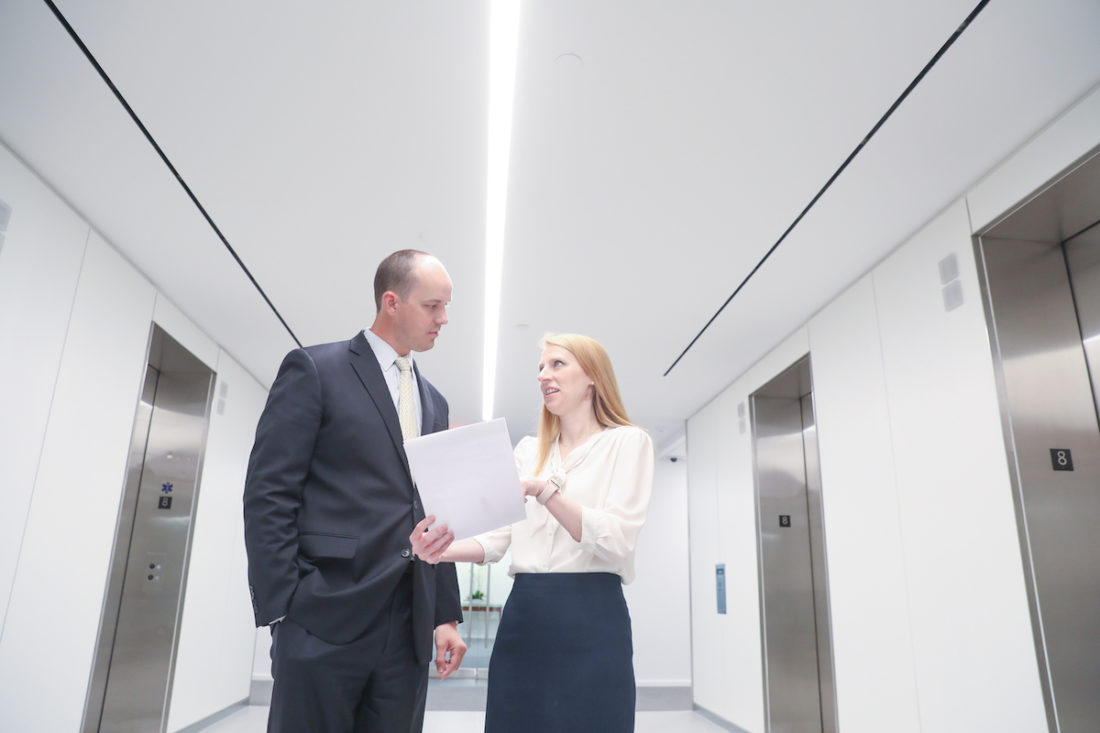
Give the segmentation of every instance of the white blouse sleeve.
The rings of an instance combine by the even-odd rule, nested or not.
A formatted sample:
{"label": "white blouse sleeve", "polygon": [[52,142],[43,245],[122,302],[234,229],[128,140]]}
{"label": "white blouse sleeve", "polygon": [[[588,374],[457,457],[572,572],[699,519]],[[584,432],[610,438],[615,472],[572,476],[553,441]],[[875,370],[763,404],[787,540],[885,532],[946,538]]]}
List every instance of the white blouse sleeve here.
{"label": "white blouse sleeve", "polygon": [[652,440],[646,432],[637,428],[631,428],[624,435],[612,458],[612,463],[607,469],[608,490],[603,505],[598,508],[582,506],[582,527],[580,544],[595,556],[608,561],[614,561],[633,556],[638,535],[645,520],[652,490],[655,456]]}
{"label": "white blouse sleeve", "polygon": [[511,525],[478,535],[473,538],[482,546],[484,553],[484,561],[478,564],[497,562],[505,555],[511,543]]}

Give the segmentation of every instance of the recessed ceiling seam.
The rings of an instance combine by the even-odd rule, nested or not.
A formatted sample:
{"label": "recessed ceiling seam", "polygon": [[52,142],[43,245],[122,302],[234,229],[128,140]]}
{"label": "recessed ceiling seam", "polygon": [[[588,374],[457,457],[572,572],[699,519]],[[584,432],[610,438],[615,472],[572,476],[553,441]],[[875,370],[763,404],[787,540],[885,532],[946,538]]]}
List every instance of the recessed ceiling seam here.
{"label": "recessed ceiling seam", "polygon": [[1063,240],[1063,243],[1067,243],[1091,230],[1099,225],[1100,225],[1100,220],[1097,220],[1071,235]]}
{"label": "recessed ceiling seam", "polygon": [[922,69],[821,188],[731,294],[712,316],[662,375],[667,376],[671,372],[729,304],[745,286],[855,158],[900,105],[986,6],[990,0],[981,0],[961,24],[951,35],[932,58]]}
{"label": "recessed ceiling seam", "polygon": [[302,343],[296,336],[238,254],[215,223],[212,218],[156,141],[91,52],[52,0],[44,1],[95,69],[145,137],[222,243],[297,345],[301,347]]}

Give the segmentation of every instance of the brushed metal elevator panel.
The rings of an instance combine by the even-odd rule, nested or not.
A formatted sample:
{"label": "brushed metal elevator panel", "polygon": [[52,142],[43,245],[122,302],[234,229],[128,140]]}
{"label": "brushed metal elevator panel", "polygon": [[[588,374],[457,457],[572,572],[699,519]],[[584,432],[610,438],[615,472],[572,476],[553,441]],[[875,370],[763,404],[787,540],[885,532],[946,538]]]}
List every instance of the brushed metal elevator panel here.
{"label": "brushed metal elevator panel", "polygon": [[1100,415],[1100,222],[1084,232],[1065,242],[1064,247],[1086,360],[1089,368],[1095,404]]}
{"label": "brushed metal elevator panel", "polygon": [[83,731],[140,732],[164,730],[170,692],[198,481],[207,430],[213,373],[160,329],[154,326],[143,392],[136,413],[126,484],[123,492],[114,553],[86,709]]}
{"label": "brushed metal elevator panel", "polygon": [[1094,157],[1042,192],[1034,200],[978,238],[990,328],[994,342],[1000,394],[1038,662],[1050,731],[1061,733],[1091,733],[1100,729],[1100,470],[1100,425],[1097,418],[1096,334],[1100,323],[1100,243],[1089,228],[1100,216],[1100,157]]}
{"label": "brushed metal elevator panel", "polygon": [[756,481],[766,722],[770,733],[836,732],[835,690],[831,641],[821,489],[808,357],[798,362],[751,397]]}
{"label": "brushed metal elevator panel", "polygon": [[821,482],[816,423],[813,407],[813,392],[801,396],[802,433],[809,521],[808,525],[811,551],[812,576],[814,587],[815,620],[822,729],[826,733],[835,733],[836,728],[835,689],[829,607],[828,578],[825,557],[825,544],[822,486]]}

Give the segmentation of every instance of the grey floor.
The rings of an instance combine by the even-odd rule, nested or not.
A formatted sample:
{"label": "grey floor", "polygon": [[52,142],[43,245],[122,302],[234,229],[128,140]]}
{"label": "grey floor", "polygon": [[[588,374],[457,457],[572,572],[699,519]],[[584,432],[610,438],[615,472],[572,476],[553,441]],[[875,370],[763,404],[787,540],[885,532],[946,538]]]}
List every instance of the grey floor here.
{"label": "grey floor", "polygon": [[480,638],[469,638],[463,637],[467,644],[467,651],[463,659],[462,666],[465,668],[488,668],[492,650],[494,638],[487,640]]}
{"label": "grey floor", "polygon": [[[721,727],[692,711],[650,711],[637,713],[635,733],[726,733],[726,728]],[[425,718],[424,733],[483,733],[484,711],[427,711]],[[203,729],[214,733],[261,733],[265,731],[268,710],[266,706],[250,705]]]}
{"label": "grey floor", "polygon": [[[487,683],[483,671],[488,667],[492,648],[492,629],[487,629],[490,637],[488,641],[473,635],[464,635],[468,648],[460,673],[462,677],[441,681],[432,678],[429,683],[424,733],[483,733]],[[724,733],[737,728],[717,724],[700,712],[693,711],[690,688],[669,688],[639,687],[638,691],[635,733]],[[203,728],[189,729],[189,733],[264,733],[268,711],[267,704],[253,704],[237,710]],[[270,699],[270,689],[269,685],[253,689],[253,701],[265,702]],[[482,673],[480,680],[476,674],[479,667]]]}
{"label": "grey floor", "polygon": [[[482,733],[484,722],[484,710],[486,681],[465,678],[442,681],[430,679],[424,733]],[[717,724],[698,712],[691,710],[690,688],[643,688],[638,689],[638,709],[635,728],[635,733],[723,733],[732,729]],[[248,705],[199,730],[212,733],[263,733],[266,728],[268,709],[267,705]]]}

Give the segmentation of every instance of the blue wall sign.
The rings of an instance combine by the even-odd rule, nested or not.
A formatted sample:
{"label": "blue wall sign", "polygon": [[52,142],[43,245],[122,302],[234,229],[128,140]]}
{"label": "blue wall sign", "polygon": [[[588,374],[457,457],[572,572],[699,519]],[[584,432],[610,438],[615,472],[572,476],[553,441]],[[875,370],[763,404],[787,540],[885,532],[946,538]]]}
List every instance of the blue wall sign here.
{"label": "blue wall sign", "polygon": [[726,593],[725,564],[716,564],[716,584],[717,610],[718,614],[726,614]]}

